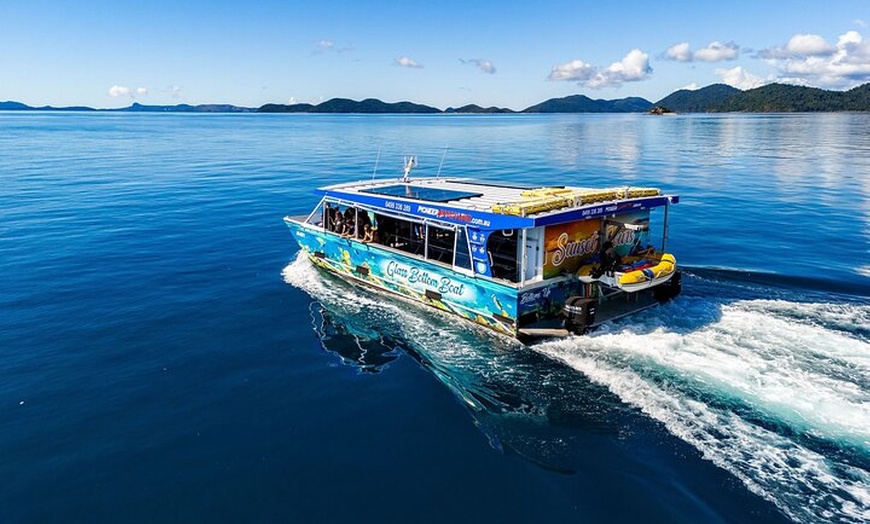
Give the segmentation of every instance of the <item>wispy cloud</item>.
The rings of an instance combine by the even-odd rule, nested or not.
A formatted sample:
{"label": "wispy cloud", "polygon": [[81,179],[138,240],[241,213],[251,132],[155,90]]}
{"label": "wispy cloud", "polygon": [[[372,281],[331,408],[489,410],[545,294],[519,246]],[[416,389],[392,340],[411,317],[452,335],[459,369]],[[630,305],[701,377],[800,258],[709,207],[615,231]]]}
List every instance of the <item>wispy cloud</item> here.
{"label": "wispy cloud", "polygon": [[496,74],[496,69],[494,65],[491,61],[484,59],[478,58],[476,59],[458,59],[464,64],[472,64],[474,65],[483,72],[489,74]]}
{"label": "wispy cloud", "polygon": [[131,87],[114,85],[115,86],[110,87],[108,91],[109,96],[114,97],[128,97],[132,99],[148,94],[148,89],[144,87],[140,87],[133,89],[129,88]]}
{"label": "wispy cloud", "polygon": [[317,54],[333,52],[338,53],[342,53],[354,50],[354,46],[350,44],[347,44],[343,46],[338,46],[333,40],[327,39],[322,39],[315,42],[315,49],[311,54]]}
{"label": "wispy cloud", "polygon": [[823,36],[812,34],[797,34],[791,37],[785,45],[759,51],[756,56],[766,61],[778,69],[779,73],[778,81],[798,84],[832,88],[848,88],[858,84],[870,81],[870,42],[865,41],[861,34],[856,31],[848,31],[840,36],[836,44],[829,44]]}
{"label": "wispy cloud", "polygon": [[632,49],[621,61],[616,62],[605,68],[599,68],[580,60],[573,60],[564,64],[554,66],[547,79],[554,81],[572,81],[584,86],[595,89],[609,87],[618,87],[626,82],[641,81],[647,79],[652,74],[652,69],[649,65],[649,56],[645,53],[638,49]]}
{"label": "wispy cloud", "polygon": [[414,60],[408,57],[402,56],[404,57],[399,57],[394,59],[394,64],[402,67],[413,68],[423,68],[423,66]]}
{"label": "wispy cloud", "polygon": [[681,62],[691,62],[695,61],[710,62],[716,62],[736,59],[739,55],[739,46],[733,42],[725,42],[713,41],[704,48],[692,51],[690,44],[686,42],[676,44],[667,49],[663,54],[663,58],[670,60]]}

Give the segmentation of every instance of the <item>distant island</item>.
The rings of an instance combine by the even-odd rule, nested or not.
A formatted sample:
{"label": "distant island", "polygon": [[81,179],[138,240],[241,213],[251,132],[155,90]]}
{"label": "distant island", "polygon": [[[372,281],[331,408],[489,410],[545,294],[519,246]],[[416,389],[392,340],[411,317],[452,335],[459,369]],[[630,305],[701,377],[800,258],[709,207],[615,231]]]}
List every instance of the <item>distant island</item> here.
{"label": "distant island", "polygon": [[266,104],[258,108],[247,108],[227,104],[179,105],[143,105],[135,102],[130,107],[115,109],[96,109],[82,106],[64,107],[33,107],[14,101],[0,102],[0,111],[89,111],[214,113],[334,113],[381,114],[427,114],[446,113],[455,114],[554,113],[649,113],[654,114],[743,112],[754,113],[777,112],[815,112],[870,111],[870,82],[846,91],[831,91],[815,88],[782,84],[771,84],[745,91],[723,84],[715,84],[696,90],[679,90],[654,103],[638,96],[612,100],[593,99],[581,94],[550,99],[520,111],[504,108],[470,105],[442,110],[434,107],[405,101],[390,103],[371,98],[359,101],[342,98],[334,98],[318,104]]}

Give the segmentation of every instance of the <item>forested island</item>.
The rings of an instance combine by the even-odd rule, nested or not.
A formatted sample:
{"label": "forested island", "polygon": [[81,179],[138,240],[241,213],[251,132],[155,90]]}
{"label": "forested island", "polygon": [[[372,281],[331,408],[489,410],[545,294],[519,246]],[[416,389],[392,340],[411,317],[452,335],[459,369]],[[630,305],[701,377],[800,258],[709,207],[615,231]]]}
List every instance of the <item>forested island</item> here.
{"label": "forested island", "polygon": [[654,103],[638,96],[612,100],[593,99],[581,94],[547,100],[519,111],[504,108],[470,105],[442,110],[434,107],[405,101],[390,103],[371,98],[359,101],[343,98],[334,98],[318,104],[266,104],[257,108],[240,107],[227,104],[179,105],[144,105],[137,103],[125,108],[100,110],[82,106],[66,107],[33,107],[17,102],[0,102],[0,110],[49,111],[179,112],[220,113],[238,112],[279,113],[355,113],[372,114],[497,113],[651,113],[655,114],[745,112],[749,113],[870,111],[870,82],[846,91],[835,91],[809,87],[780,84],[771,84],[743,91],[724,84],[715,84],[696,90],[679,90]]}

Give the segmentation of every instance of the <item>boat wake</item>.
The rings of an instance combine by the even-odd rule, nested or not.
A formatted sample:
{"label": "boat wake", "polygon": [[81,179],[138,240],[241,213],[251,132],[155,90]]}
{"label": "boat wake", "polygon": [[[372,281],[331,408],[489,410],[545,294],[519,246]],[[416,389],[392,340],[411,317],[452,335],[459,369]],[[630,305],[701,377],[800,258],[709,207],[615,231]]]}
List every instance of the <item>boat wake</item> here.
{"label": "boat wake", "polygon": [[722,274],[712,279],[688,273],[686,287],[690,291],[664,306],[604,326],[590,335],[547,342],[527,348],[469,324],[458,330],[452,317],[356,289],[319,272],[302,254],[283,270],[284,280],[308,293],[323,307],[323,316],[337,316],[353,335],[386,348],[402,348],[440,379],[470,408],[476,424],[496,449],[513,451],[551,470],[569,472],[584,467],[578,432],[632,433],[630,413],[637,409],[698,450],[702,456],[740,479],[748,489],[776,505],[785,515],[797,522],[865,522],[870,520],[870,305],[855,301],[829,302],[800,300],[800,292],[767,292],[740,279],[730,283]]}
{"label": "boat wake", "polygon": [[785,300],[712,298],[703,289],[715,285],[695,276],[688,285],[695,293],[587,336],[540,344],[533,349],[567,364],[661,423],[673,434],[697,448],[704,457],[740,478],[749,489],[772,502],[794,521],[867,522],[870,517],[870,345],[868,341],[870,306],[856,303],[808,303]]}

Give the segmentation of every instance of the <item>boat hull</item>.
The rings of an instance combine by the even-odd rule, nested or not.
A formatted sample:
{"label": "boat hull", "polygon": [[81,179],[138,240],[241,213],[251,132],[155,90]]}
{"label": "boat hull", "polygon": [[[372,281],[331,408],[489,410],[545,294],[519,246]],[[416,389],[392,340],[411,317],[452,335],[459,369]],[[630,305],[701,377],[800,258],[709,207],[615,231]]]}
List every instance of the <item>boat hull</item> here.
{"label": "boat hull", "polygon": [[320,227],[298,222],[288,218],[284,219],[300,247],[315,265],[348,281],[392,293],[464,318],[510,336],[516,336],[518,293],[514,287],[460,272],[449,266],[435,263],[374,243],[365,243],[325,231]]}
{"label": "boat hull", "polygon": [[677,272],[664,275],[652,282],[609,288],[617,291],[603,294],[597,286],[615,277],[606,275],[595,282],[584,282],[584,277],[559,277],[524,285],[514,285],[476,276],[470,271],[464,272],[446,264],[435,263],[413,255],[375,243],[365,243],[323,230],[320,226],[286,217],[285,221],[301,249],[316,266],[351,283],[400,296],[463,318],[508,336],[527,342],[550,336],[569,336],[578,332],[563,329],[565,303],[572,297],[587,297],[595,299],[597,312],[583,331],[661,303],[679,294],[679,286],[658,293]]}

